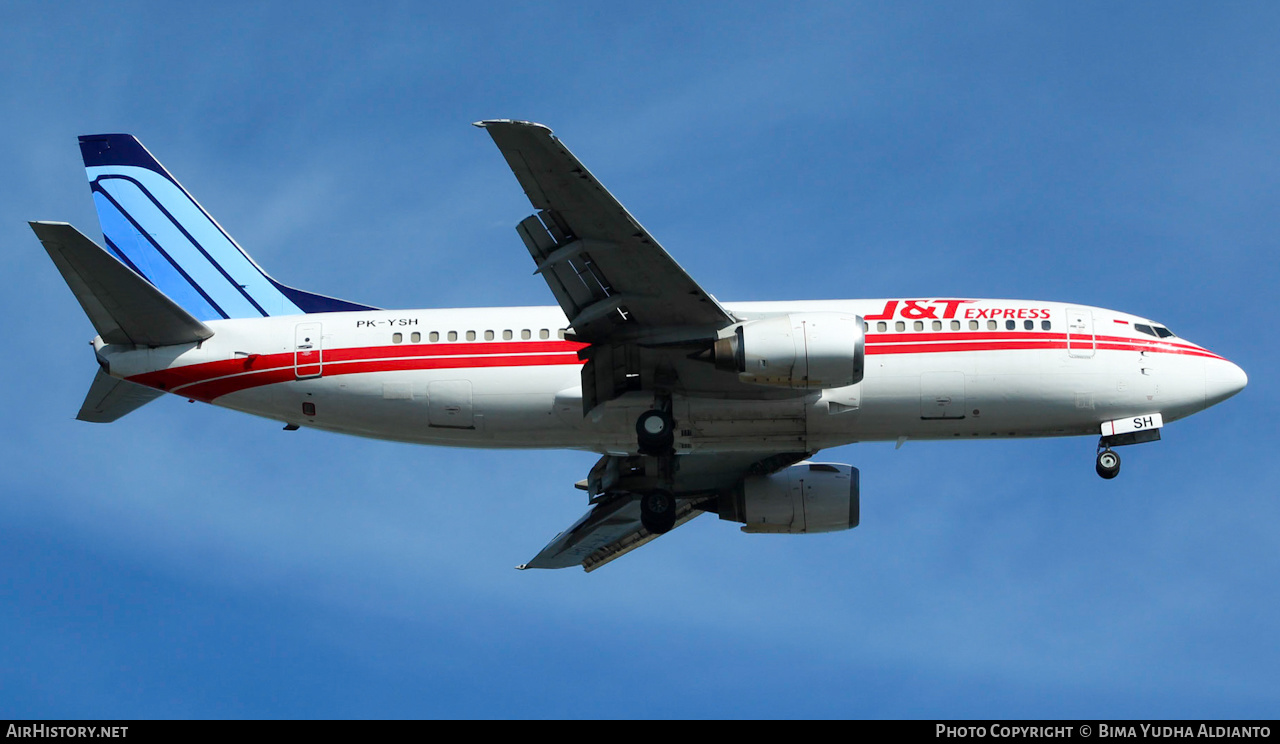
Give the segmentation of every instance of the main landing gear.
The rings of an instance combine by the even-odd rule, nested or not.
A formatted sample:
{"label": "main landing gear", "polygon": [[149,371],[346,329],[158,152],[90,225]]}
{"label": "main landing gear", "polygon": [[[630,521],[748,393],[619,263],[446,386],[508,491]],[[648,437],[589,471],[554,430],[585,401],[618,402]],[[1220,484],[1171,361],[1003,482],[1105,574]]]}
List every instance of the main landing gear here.
{"label": "main landing gear", "polygon": [[1099,476],[1105,479],[1112,479],[1116,477],[1120,471],[1121,461],[1119,455],[1108,447],[1098,452],[1096,463],[1096,471]]}
{"label": "main landing gear", "polygon": [[641,521],[646,530],[654,534],[663,534],[674,528],[676,519],[677,503],[673,494],[669,491],[662,489],[656,489],[640,495]]}
{"label": "main landing gear", "polygon": [[642,525],[652,534],[662,534],[674,528],[678,503],[673,493],[675,464],[674,443],[675,422],[671,413],[672,402],[669,394],[656,396],[654,408],[644,412],[636,420],[636,429],[638,449],[641,454],[653,459],[648,461],[656,466],[658,486],[643,491],[639,497]]}
{"label": "main landing gear", "polygon": [[667,409],[656,408],[646,411],[637,418],[636,428],[638,447],[641,454],[656,456],[661,456],[671,453],[674,440],[674,422],[669,410],[669,402]]}

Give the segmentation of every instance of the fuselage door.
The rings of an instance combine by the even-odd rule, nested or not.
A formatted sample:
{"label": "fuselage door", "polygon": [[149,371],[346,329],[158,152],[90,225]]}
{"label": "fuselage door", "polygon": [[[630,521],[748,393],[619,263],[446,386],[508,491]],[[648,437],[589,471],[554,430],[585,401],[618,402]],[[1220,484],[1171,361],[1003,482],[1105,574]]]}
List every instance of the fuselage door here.
{"label": "fuselage door", "polygon": [[297,324],[295,331],[295,375],[297,379],[311,378],[321,376],[323,361],[322,338],[322,324],[315,322]]}
{"label": "fuselage door", "polygon": [[1093,321],[1091,310],[1083,308],[1068,308],[1067,315],[1067,336],[1069,357],[1088,358],[1093,356],[1095,352],[1095,341]]}

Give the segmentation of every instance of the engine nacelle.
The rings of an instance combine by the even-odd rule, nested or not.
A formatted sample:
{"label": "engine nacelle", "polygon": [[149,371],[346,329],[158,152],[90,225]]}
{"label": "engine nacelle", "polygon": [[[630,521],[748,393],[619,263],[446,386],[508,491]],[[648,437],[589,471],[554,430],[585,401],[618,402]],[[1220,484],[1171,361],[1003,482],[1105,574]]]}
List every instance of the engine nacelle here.
{"label": "engine nacelle", "polygon": [[802,462],[768,476],[753,476],[746,478],[732,494],[721,498],[718,511],[721,519],[743,523],[743,532],[797,534],[840,531],[857,527],[860,519],[859,470],[849,465]]}
{"label": "engine nacelle", "polygon": [[748,322],[732,327],[729,334],[717,340],[714,349],[714,361],[718,369],[738,372],[740,380],[746,383],[804,389],[824,389],[844,387],[858,383],[863,379],[865,350],[864,326],[861,318],[853,314],[830,312],[795,313]]}

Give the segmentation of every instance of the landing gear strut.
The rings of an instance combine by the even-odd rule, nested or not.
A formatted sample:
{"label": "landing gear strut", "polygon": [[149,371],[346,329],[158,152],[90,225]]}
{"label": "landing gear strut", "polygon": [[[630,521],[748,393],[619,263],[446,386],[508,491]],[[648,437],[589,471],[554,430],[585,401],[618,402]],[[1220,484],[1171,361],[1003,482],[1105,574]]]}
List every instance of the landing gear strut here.
{"label": "landing gear strut", "polygon": [[639,499],[642,525],[652,534],[664,534],[675,527],[678,503],[674,495],[674,474],[676,458],[674,448],[675,423],[672,414],[672,399],[669,393],[660,392],[655,395],[654,408],[644,412],[637,419],[635,427],[639,452],[647,458],[649,473],[656,481],[640,492]]}
{"label": "landing gear strut", "polygon": [[1113,479],[1119,474],[1121,462],[1120,456],[1108,447],[1099,452],[1097,456],[1096,471],[1101,478],[1108,479]]}

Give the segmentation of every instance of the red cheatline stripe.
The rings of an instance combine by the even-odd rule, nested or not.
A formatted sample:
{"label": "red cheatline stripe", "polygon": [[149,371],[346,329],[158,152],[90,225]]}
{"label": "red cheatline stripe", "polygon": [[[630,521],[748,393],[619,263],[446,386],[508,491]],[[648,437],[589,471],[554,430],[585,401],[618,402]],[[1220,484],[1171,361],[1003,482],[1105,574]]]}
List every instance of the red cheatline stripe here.
{"label": "red cheatline stripe", "polygon": [[1066,344],[1065,340],[1046,340],[1004,341],[996,343],[970,343],[962,342],[952,343],[904,344],[882,345],[869,343],[866,348],[866,353],[870,355],[879,354],[900,354],[985,351],[1066,348]]}
{"label": "red cheatline stripe", "polygon": [[[511,366],[532,366],[579,363],[576,352],[586,344],[558,340],[550,341],[418,344],[327,349],[322,352],[325,375],[344,374],[363,371]],[[164,390],[180,392],[188,397],[210,400],[233,391],[292,379],[294,375],[294,351],[280,353],[255,355],[172,368],[133,376],[130,381]],[[377,359],[386,360],[379,369],[367,369],[351,363]]]}
{"label": "red cheatline stripe", "polygon": [[[324,364],[353,360],[380,358],[430,358],[442,356],[468,356],[480,354],[542,354],[554,352],[565,353],[584,348],[586,344],[558,341],[417,344],[327,349],[322,351]],[[284,368],[292,369],[294,362],[294,351],[279,353],[254,355],[161,370],[136,376],[130,380],[155,388],[169,390],[219,377]]]}
{"label": "red cheatline stripe", "polygon": [[[953,352],[967,352],[1040,349],[1060,349],[1067,348],[1068,342],[1064,339],[1038,340],[1031,339],[1024,341],[1013,340],[994,342],[969,342],[908,344],[904,343],[882,344],[869,341],[865,350],[869,355]],[[1143,351],[1221,359],[1220,356],[1199,348],[1189,347],[1158,347],[1141,343],[1133,343],[1128,340],[1124,343],[1097,343],[1095,348],[1105,350]],[[1089,349],[1089,344],[1080,345],[1080,349]]]}
{"label": "red cheatline stripe", "polygon": [[495,354],[524,354],[562,352],[573,352],[586,347],[585,343],[558,341],[516,341],[459,343],[404,344],[370,347],[353,347],[324,350],[325,360],[348,360],[378,358],[490,355]]}
{"label": "red cheatline stripe", "polygon": [[[329,362],[327,357],[323,365],[323,376],[328,377],[350,374],[428,369],[443,369],[499,367],[517,367],[580,364],[577,354],[511,355],[499,355],[479,357],[428,357],[370,360],[347,362]],[[295,374],[293,366],[278,368],[206,380],[173,390],[187,397],[207,401],[234,392],[293,379]]]}
{"label": "red cheatline stripe", "polygon": [[886,343],[905,342],[941,342],[1036,339],[1065,339],[1066,335],[1062,333],[1021,331],[994,331],[956,332],[908,332],[867,334],[867,340]]}
{"label": "red cheatline stripe", "polygon": [[1225,360],[1223,357],[1203,349],[1186,347],[1164,348],[1158,348],[1141,345],[1118,343],[1106,343],[1098,342],[1097,348],[1103,350],[1146,351],[1176,355],[1184,355]]}
{"label": "red cheatline stripe", "polygon": [[[581,364],[576,352],[585,344],[561,341],[416,344],[328,349],[323,351],[324,376],[424,369],[454,369]],[[189,365],[132,376],[130,381],[206,401],[240,390],[292,380],[295,376],[295,354],[291,351]],[[866,350],[868,355],[1060,349],[1067,348],[1067,334],[1034,332],[996,332],[954,333],[914,333],[868,334]],[[1194,345],[1099,335],[1095,338],[1097,350],[1144,351],[1222,359],[1217,355]]]}
{"label": "red cheatline stripe", "polygon": [[[985,331],[981,332],[923,332],[875,333],[867,334],[867,343],[909,343],[914,344],[940,342],[951,344],[972,341],[1023,341],[1031,339],[1067,340],[1067,334],[1051,332],[1005,331]],[[1207,350],[1186,342],[1103,335],[1099,334],[1095,338],[1100,342],[1112,342],[1130,344],[1160,351],[1167,351],[1178,349],[1202,353]]]}

